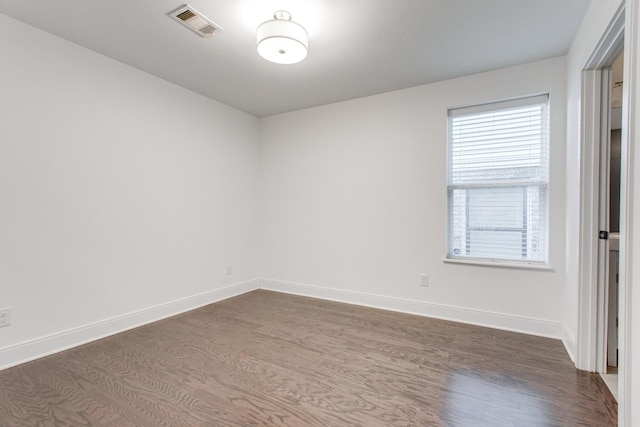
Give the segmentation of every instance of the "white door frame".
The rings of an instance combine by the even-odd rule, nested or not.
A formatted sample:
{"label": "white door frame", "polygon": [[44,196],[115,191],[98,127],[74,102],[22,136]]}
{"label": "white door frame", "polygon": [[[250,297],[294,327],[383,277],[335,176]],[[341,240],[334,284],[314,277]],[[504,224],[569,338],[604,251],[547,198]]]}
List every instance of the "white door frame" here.
{"label": "white door frame", "polygon": [[595,372],[606,372],[606,301],[608,297],[600,285],[598,277],[607,277],[601,267],[599,270],[599,254],[606,254],[607,244],[600,241],[598,234],[600,227],[600,202],[599,204],[602,138],[608,138],[609,96],[609,88],[604,86],[610,83],[609,70],[602,70],[612,64],[614,59],[622,52],[625,27],[625,9],[624,4],[617,12],[604,35],[585,66],[582,77],[581,146],[581,163],[580,186],[581,195],[580,224],[580,251],[578,329],[576,363],[578,368]]}
{"label": "white door frame", "polygon": [[[640,424],[640,408],[637,403],[640,392],[640,374],[636,365],[640,349],[640,293],[631,291],[634,286],[637,291],[640,281],[634,285],[635,276],[640,277],[640,250],[634,250],[634,243],[640,244],[640,227],[637,223],[640,218],[640,197],[634,197],[634,188],[640,187],[640,175],[633,169],[640,164],[640,122],[640,0],[626,0],[624,57],[621,147],[620,248],[619,315],[619,366],[618,375],[619,379],[618,422],[621,427]],[[634,316],[632,310],[633,306],[637,311]]]}

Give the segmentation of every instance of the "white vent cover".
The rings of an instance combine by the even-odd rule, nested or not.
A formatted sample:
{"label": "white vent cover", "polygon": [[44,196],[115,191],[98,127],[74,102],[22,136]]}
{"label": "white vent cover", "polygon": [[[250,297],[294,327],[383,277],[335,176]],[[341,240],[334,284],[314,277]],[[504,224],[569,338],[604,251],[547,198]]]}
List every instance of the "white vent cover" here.
{"label": "white vent cover", "polygon": [[216,33],[222,31],[223,29],[212,21],[207,18],[188,5],[183,5],[182,7],[170,13],[170,16],[190,29],[203,37],[211,37]]}

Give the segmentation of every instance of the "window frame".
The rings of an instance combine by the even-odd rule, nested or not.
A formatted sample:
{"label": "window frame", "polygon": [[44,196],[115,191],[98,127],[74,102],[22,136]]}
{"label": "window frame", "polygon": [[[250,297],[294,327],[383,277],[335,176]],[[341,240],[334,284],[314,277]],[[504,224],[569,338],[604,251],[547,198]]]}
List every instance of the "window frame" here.
{"label": "window frame", "polygon": [[[550,97],[549,93],[544,93],[468,106],[451,108],[447,109],[446,190],[447,194],[446,233],[445,242],[446,246],[444,262],[455,263],[513,267],[529,269],[550,269],[549,237],[550,233],[550,163],[551,139],[550,124],[551,120],[550,109]],[[528,182],[514,179],[510,181],[506,180],[498,184],[485,184],[471,181],[464,184],[452,182],[453,152],[454,137],[453,132],[453,118],[487,112],[508,110],[509,109],[543,104],[544,120],[541,124],[544,137],[540,147],[541,153],[539,158],[543,163],[544,179]],[[543,207],[544,211],[538,218],[543,219],[534,223],[545,227],[536,243],[543,245],[543,259],[533,259],[493,256],[489,257],[453,254],[454,240],[453,224],[454,210],[454,189],[465,189],[465,198],[469,197],[469,190],[478,189],[495,189],[500,187],[521,188],[525,194],[529,188],[538,188],[539,193],[542,197],[538,202],[538,206]],[[523,227],[516,230],[506,230],[514,227],[494,227],[494,231],[504,231],[497,228],[509,231],[521,231],[526,239],[528,221],[524,218],[526,214],[527,204],[531,202],[531,196],[523,194]],[[469,201],[465,205],[467,211],[465,215],[465,239],[469,240]],[[480,227],[475,227],[482,231],[488,231]],[[470,243],[465,241],[466,246]]]}

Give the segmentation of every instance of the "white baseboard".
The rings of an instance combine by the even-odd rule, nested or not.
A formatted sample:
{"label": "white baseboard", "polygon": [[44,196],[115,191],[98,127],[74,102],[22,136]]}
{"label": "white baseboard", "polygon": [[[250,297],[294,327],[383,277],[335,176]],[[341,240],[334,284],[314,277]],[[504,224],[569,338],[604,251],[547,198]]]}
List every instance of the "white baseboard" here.
{"label": "white baseboard", "polygon": [[565,324],[563,327],[563,335],[562,340],[565,348],[571,360],[575,365],[576,361],[576,339],[573,334]]}
{"label": "white baseboard", "polygon": [[558,339],[562,339],[569,356],[574,360],[575,348],[575,340],[569,330],[560,323],[537,319],[406,299],[283,281],[268,279],[254,279],[152,307],[24,342],[0,348],[0,370],[33,360],[150,323],[248,292],[258,289],[263,289],[400,312],[494,328]]}
{"label": "white baseboard", "polygon": [[259,280],[254,279],[173,301],[120,316],[71,329],[6,347],[0,349],[0,370],[49,355],[137,327],[169,317],[238,295],[258,289],[260,284]]}
{"label": "white baseboard", "polygon": [[465,308],[453,306],[372,294],[329,288],[313,285],[296,283],[269,279],[260,279],[260,288],[262,289],[311,297],[400,312],[470,324],[558,339],[563,339],[563,324],[558,322]]}

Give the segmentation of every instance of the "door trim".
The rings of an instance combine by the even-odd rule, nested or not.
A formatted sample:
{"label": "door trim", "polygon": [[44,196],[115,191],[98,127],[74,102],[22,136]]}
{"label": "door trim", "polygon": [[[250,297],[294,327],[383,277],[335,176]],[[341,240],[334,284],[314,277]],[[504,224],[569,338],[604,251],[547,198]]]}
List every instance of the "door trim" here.
{"label": "door trim", "polygon": [[632,259],[639,257],[633,253],[633,241],[640,241],[640,236],[634,236],[634,219],[632,214],[635,202],[633,193],[635,153],[634,141],[640,142],[640,134],[634,119],[640,119],[640,99],[637,95],[637,84],[640,79],[640,70],[636,67],[640,53],[638,42],[640,38],[640,0],[627,0],[622,3],[593,53],[585,65],[583,74],[580,149],[581,163],[580,229],[578,333],[576,351],[576,367],[595,372],[598,366],[598,306],[597,265],[598,255],[597,222],[598,206],[596,197],[599,186],[599,165],[595,160],[600,146],[599,131],[601,112],[597,110],[600,105],[596,82],[597,71],[612,63],[614,58],[624,49],[625,53],[624,69],[622,134],[621,139],[620,253],[619,308],[619,390],[618,421],[621,426],[633,425],[632,388],[639,385],[631,373],[633,336],[630,326],[631,322],[632,295],[630,287],[633,271]]}

